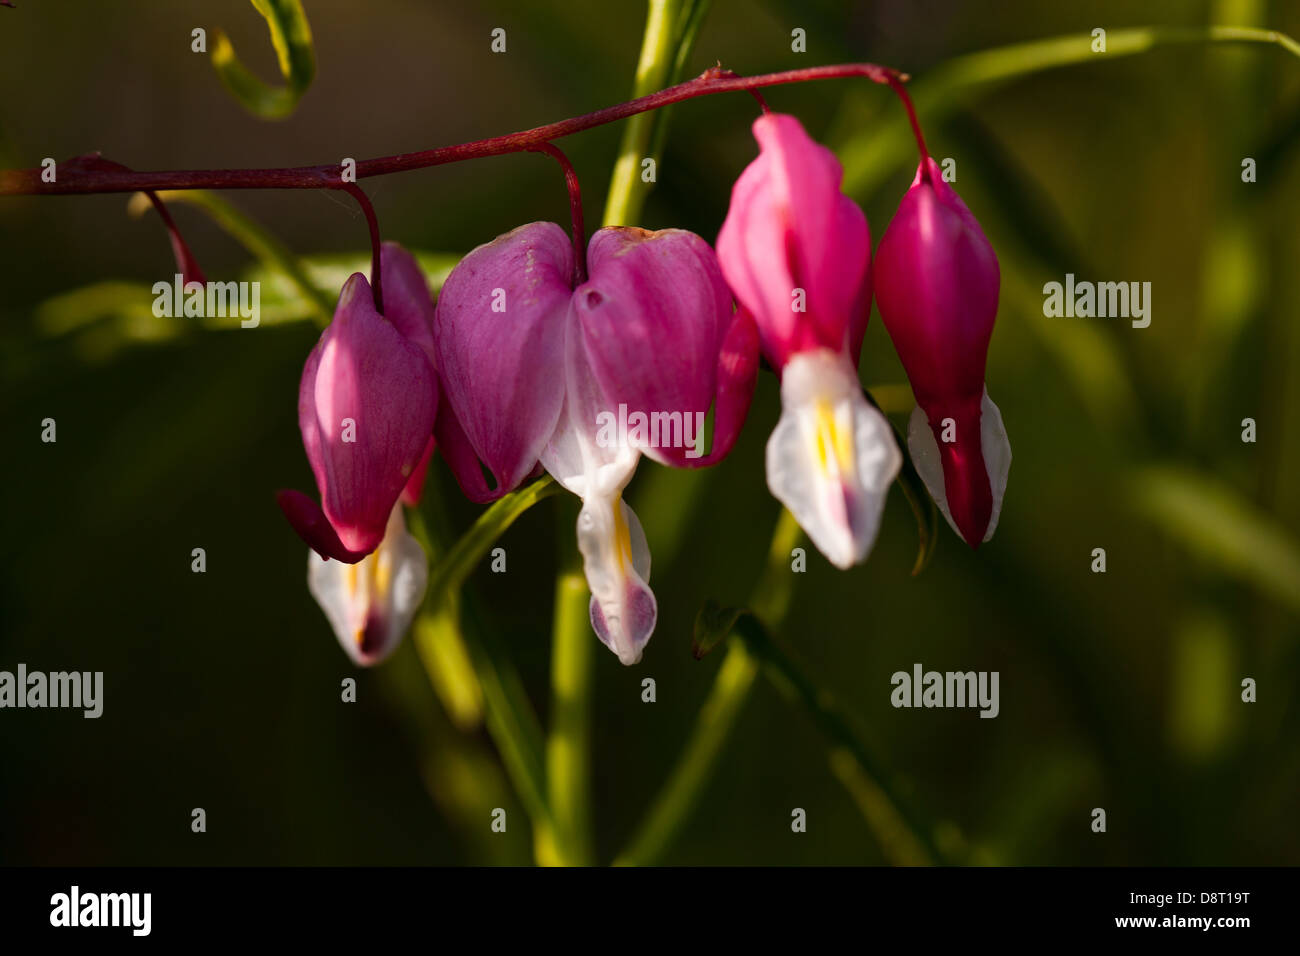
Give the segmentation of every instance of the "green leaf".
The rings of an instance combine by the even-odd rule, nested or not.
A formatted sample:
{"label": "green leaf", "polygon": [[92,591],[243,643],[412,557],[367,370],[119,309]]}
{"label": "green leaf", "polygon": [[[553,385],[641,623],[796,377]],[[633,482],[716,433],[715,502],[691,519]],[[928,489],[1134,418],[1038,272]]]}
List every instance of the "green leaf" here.
{"label": "green leaf", "polygon": [[[333,312],[333,294],[325,290],[342,286],[323,287],[312,282],[299,258],[266,229],[225,200],[207,190],[175,190],[157,193],[159,200],[170,203],[187,203],[201,208],[226,232],[238,241],[270,270],[280,272],[290,281],[309,306],[320,326],[328,325]],[[143,193],[134,195],[127,209],[138,216],[149,204],[148,197]]]}
{"label": "green leaf", "polygon": [[[548,477],[499,500],[449,549],[444,548],[446,520],[433,473],[423,499],[425,509],[431,513],[427,522],[421,511],[409,511],[412,532],[435,561],[416,626],[417,641],[431,628],[456,629],[462,641],[455,653],[463,650],[480,691],[483,716],[509,776],[533,824],[535,840],[540,847],[552,843],[553,821],[547,798],[542,730],[519,676],[507,653],[480,624],[469,596],[462,601],[458,588],[474,565],[504,530],[532,504],[556,492],[561,487]],[[454,672],[433,677],[435,689],[444,678],[459,679]],[[422,655],[431,650],[426,640],[421,647]],[[426,664],[447,662],[426,657]]]}
{"label": "green leaf", "polygon": [[736,636],[779,692],[808,715],[827,742],[827,759],[834,774],[848,791],[877,838],[885,855],[895,864],[912,865],[942,860],[932,836],[933,828],[908,808],[888,782],[890,776],[875,758],[830,693],[819,687],[771,637],[759,618],[746,609],[722,608],[709,599],[697,615],[695,641],[697,657],[732,633]]}
{"label": "green leaf", "polygon": [[251,0],[254,7],[267,23],[285,85],[281,87],[269,85],[250,72],[240,61],[228,36],[221,30],[216,31],[212,53],[212,63],[225,86],[243,106],[256,116],[267,119],[284,118],[293,112],[300,98],[315,78],[315,62],[310,28],[300,0]]}
{"label": "green leaf", "polygon": [[[49,339],[63,339],[86,362],[101,363],[111,360],[125,348],[166,343],[195,332],[240,329],[238,316],[185,319],[153,316],[152,307],[155,297],[149,285],[134,282],[108,281],[61,293],[42,302],[35,311],[37,333]],[[355,272],[369,273],[371,260],[369,251],[293,257],[301,268],[301,276],[290,277],[279,262],[272,257],[242,272],[241,281],[260,282],[260,326],[267,326],[320,319],[319,301],[307,295],[305,289],[336,290]],[[412,251],[435,295],[460,256],[449,254]]]}
{"label": "green leaf", "polygon": [[434,611],[448,595],[458,592],[463,582],[510,525],[536,503],[557,493],[562,488],[548,475],[539,480],[504,496],[483,512],[467,532],[459,538],[446,554],[430,571],[425,601],[425,611]]}
{"label": "green leaf", "polygon": [[1274,521],[1232,489],[1188,469],[1175,466],[1157,466],[1140,470],[1131,480],[1131,492],[1137,508],[1208,563],[1228,575],[1256,587],[1295,611],[1300,611],[1300,543],[1277,526]]}

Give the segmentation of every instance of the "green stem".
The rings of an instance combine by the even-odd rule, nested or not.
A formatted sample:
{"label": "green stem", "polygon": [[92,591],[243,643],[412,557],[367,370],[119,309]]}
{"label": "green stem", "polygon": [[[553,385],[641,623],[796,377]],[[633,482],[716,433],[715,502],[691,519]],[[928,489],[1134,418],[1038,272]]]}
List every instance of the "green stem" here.
{"label": "green stem", "polygon": [[[412,512],[412,532],[428,550],[433,561],[424,603],[415,628],[436,630],[445,627],[448,613],[462,619],[460,629],[466,653],[481,690],[485,722],[513,785],[532,822],[538,856],[546,856],[553,841],[554,826],[547,799],[541,727],[519,677],[507,655],[475,624],[472,614],[458,614],[459,590],[466,576],[509,525],[534,504],[556,492],[560,487],[548,478],[507,495],[490,507],[450,549],[444,548],[446,517],[438,512],[441,500],[431,473],[424,506],[432,512],[430,529]],[[439,659],[423,653],[426,666]],[[440,680],[430,671],[431,682],[437,687]]]}
{"label": "green stem", "polygon": [[559,492],[562,488],[549,475],[504,496],[493,504],[477,518],[473,525],[446,553],[443,559],[433,564],[430,571],[425,606],[434,607],[449,594],[456,592],[475,565],[485,556],[501,534],[528,509],[541,500]]}
{"label": "green stem", "polygon": [[[587,584],[580,563],[569,555],[556,579],[551,678],[553,699],[550,731],[546,744],[546,768],[549,802],[553,816],[556,859],[547,861],[564,865],[590,865],[593,859],[590,804],[591,761],[590,756],[590,721],[592,674],[596,641],[589,624]],[[566,527],[560,532],[572,551],[573,529]]]}
{"label": "green stem", "polygon": [[[333,302],[311,279],[297,257],[267,230],[226,201],[206,190],[167,190],[157,194],[164,203],[188,203],[204,210],[218,226],[239,242],[271,271],[283,274],[299,291],[309,304],[312,314],[322,328],[330,322],[334,309]],[[134,195],[128,207],[135,214],[149,206],[148,199],[143,193]]]}
{"label": "green stem", "polygon": [[[657,797],[651,811],[623,853],[615,861],[615,865],[649,865],[657,862],[679,835],[710,778],[712,768],[734,728],[759,672],[759,663],[742,641],[731,643],[693,731],[673,771]],[[765,568],[750,605],[769,627],[778,627],[787,613],[792,592],[791,551],[799,543],[802,533],[792,515],[783,508],[772,538]]]}
{"label": "green stem", "polygon": [[[633,98],[646,95],[679,81],[696,36],[712,0],[649,0],[645,30],[632,93]],[[652,185],[642,180],[642,164],[645,159],[653,159],[657,165],[669,108],[634,115],[626,123],[610,185],[603,222],[607,225],[629,225],[639,220]]]}
{"label": "green stem", "polygon": [[[605,225],[624,225],[639,216],[649,187],[640,178],[641,161],[647,157],[655,121],[655,112],[634,115],[626,123],[610,185],[604,219]],[[672,66],[676,24],[683,0],[649,0],[645,30],[631,98],[645,95],[667,85],[668,73]]]}

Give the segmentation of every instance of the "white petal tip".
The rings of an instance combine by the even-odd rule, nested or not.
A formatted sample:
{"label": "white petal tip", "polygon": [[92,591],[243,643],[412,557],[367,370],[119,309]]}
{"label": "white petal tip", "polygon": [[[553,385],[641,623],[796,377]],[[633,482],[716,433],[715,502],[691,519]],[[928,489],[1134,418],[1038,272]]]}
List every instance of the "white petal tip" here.
{"label": "white petal tip", "polygon": [[427,561],[421,546],[406,530],[399,502],[394,509],[381,544],[374,552],[355,564],[324,560],[312,551],[308,556],[308,588],[325,614],[342,648],[355,665],[368,668],[381,662],[394,651],[409,628],[422,602],[427,582]]}
{"label": "white petal tip", "polygon": [[823,555],[835,566],[844,570],[865,560],[874,543],[888,490],[901,467],[902,457],[887,420],[865,400],[857,376],[845,356],[825,350],[796,354],[783,369],[781,417],[765,451],[768,488],[790,511]]}
{"label": "white petal tip", "polygon": [[[988,528],[982,540],[986,542],[992,539],[996,530],[1007,485],[1012,455],[1008,437],[1000,411],[985,389],[981,402],[981,451],[989,479],[992,496],[992,508]],[[913,409],[908,428],[908,445],[914,466],[946,520],[958,536],[963,537],[952,516],[947,500],[942,461],[935,436],[924,410],[918,405]]]}
{"label": "white petal tip", "polygon": [[592,595],[589,606],[590,619],[594,633],[626,666],[638,663],[657,623],[657,602],[647,583],[650,575],[650,556],[643,529],[635,514],[620,497],[585,499],[578,521],[578,544],[584,559],[584,570]]}

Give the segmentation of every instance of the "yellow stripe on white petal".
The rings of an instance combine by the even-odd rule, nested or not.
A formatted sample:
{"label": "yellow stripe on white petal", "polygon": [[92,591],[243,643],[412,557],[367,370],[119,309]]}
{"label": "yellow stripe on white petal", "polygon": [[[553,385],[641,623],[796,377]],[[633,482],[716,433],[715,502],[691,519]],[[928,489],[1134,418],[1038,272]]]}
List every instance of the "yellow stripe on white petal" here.
{"label": "yellow stripe on white petal", "polygon": [[394,650],[409,627],[422,602],[427,582],[427,559],[420,545],[406,530],[401,503],[391,513],[382,542],[377,550],[354,565],[322,559],[313,550],[308,557],[308,589],[321,607],[345,652],[358,666],[369,666],[379,662]]}
{"label": "yellow stripe on white petal", "polygon": [[836,566],[845,569],[865,559],[875,540],[886,495],[901,466],[902,458],[887,420],[864,399],[855,371],[846,356],[825,349],[795,354],[782,369],[782,415],[766,446],[766,466],[769,489],[791,512],[817,548]]}
{"label": "yellow stripe on white petal", "polygon": [[657,603],[648,585],[650,573],[650,555],[644,532],[638,518],[618,494],[611,496],[590,497],[583,502],[577,525],[578,545],[583,557],[585,575],[592,594],[590,605],[591,623],[598,637],[626,666],[637,663],[657,621]]}
{"label": "yellow stripe on white petal", "polygon": [[[983,541],[987,542],[992,538],[996,529],[1007,484],[1012,455],[1007,434],[1000,411],[989,397],[986,388],[981,399],[981,451],[989,478],[992,497],[991,517]],[[938,445],[926,414],[919,405],[914,408],[909,421],[908,434],[908,446],[915,467],[938,507],[960,538],[961,533],[953,520],[947,501],[943,468]]]}

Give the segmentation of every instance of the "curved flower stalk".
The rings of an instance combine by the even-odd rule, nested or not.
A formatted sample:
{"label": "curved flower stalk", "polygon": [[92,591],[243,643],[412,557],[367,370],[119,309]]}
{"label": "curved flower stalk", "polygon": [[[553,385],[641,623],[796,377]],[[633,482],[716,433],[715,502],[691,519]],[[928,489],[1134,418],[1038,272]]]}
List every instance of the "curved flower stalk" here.
{"label": "curved flower stalk", "polygon": [[[573,246],[558,224],[539,222],[522,226],[470,252],[450,274],[439,297],[433,337],[444,398],[437,424],[438,443],[465,493],[476,502],[500,498],[543,468],[584,501],[576,529],[591,597],[590,618],[597,636],[626,664],[637,663],[656,623],[657,605],[649,587],[650,557],[642,527],[621,496],[643,454],[669,466],[696,467],[716,462],[729,452],[747,412],[757,370],[758,336],[749,315],[735,312],[710,246],[693,233],[672,229],[655,232],[625,227],[600,229],[586,247],[590,278],[575,273]],[[703,422],[711,405],[716,410],[712,449],[704,452]]]}
{"label": "curved flower stalk", "polygon": [[794,116],[767,113],[752,124],[761,154],[739,176],[717,244],[720,266],[742,309],[755,316],[764,353],[781,376],[782,416],[767,445],[767,481],[772,494],[789,509],[817,547],[835,565],[844,569],[865,559],[875,539],[886,494],[902,463],[888,421],[864,399],[856,370],[870,307],[870,233],[862,210],[839,190],[843,172],[832,152],[811,140]]}
{"label": "curved flower stalk", "polygon": [[418,501],[420,484],[430,455],[437,403],[437,385],[432,363],[432,304],[424,278],[412,256],[397,246],[387,243],[381,252],[387,291],[384,316],[375,311],[368,282],[357,272],[344,285],[334,317],[306,361],[299,392],[299,422],[305,448],[321,497],[320,505],[298,491],[280,491],[277,501],[299,535],[323,558],[354,564],[379,547],[398,497]]}
{"label": "curved flower stalk", "polygon": [[973,549],[992,537],[997,524],[1011,460],[1010,447],[1000,413],[985,389],[986,360],[997,310],[1000,276],[996,255],[972,213],[942,176],[937,162],[925,155],[912,184],[880,243],[875,263],[876,293],[881,315],[909,378],[917,401],[910,423],[908,442],[916,468],[951,526]]}

